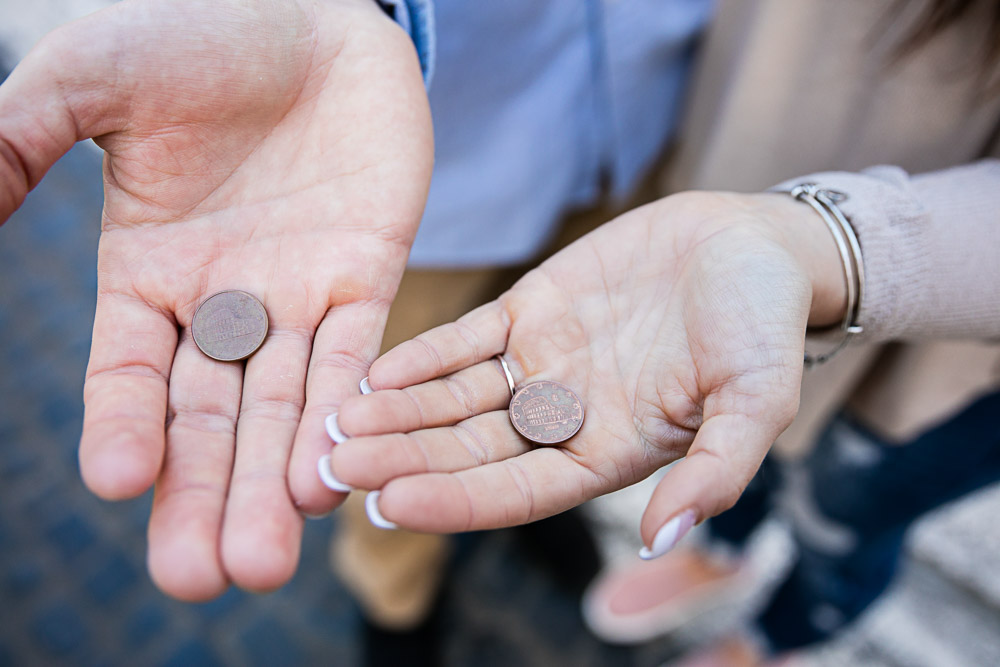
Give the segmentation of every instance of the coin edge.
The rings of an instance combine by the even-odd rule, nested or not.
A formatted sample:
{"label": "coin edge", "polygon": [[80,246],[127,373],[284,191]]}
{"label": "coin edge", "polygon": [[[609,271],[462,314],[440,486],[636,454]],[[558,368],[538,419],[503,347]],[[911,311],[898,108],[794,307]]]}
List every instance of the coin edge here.
{"label": "coin edge", "polygon": [[[211,359],[222,362],[229,362],[242,361],[247,359],[258,351],[262,346],[268,335],[270,326],[269,315],[266,308],[261,300],[251,293],[244,290],[232,289],[225,290],[212,294],[199,304],[194,315],[190,326],[192,339],[200,351],[206,356]],[[208,302],[214,298],[226,293],[234,293],[243,294],[249,297],[260,307],[264,315],[265,326],[262,336],[250,352],[243,356],[231,358],[223,358],[215,356],[205,350],[195,334],[194,322],[202,309]]]}

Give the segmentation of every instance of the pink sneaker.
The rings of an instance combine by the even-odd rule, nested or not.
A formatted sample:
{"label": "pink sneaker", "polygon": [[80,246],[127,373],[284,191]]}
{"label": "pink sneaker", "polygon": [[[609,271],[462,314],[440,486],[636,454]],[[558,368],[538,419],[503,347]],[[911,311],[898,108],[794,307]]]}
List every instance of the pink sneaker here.
{"label": "pink sneaker", "polygon": [[621,644],[637,644],[674,632],[697,617],[741,597],[739,593],[746,588],[744,574],[737,565],[720,565],[697,549],[677,549],[651,561],[637,561],[624,568],[598,576],[585,593],[582,603],[582,613],[586,623],[595,636],[607,642]]}

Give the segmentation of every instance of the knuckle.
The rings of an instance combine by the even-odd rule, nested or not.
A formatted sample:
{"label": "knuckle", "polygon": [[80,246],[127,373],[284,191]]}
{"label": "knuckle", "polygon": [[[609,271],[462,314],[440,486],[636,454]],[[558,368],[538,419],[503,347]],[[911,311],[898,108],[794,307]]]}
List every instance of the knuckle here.
{"label": "knuckle", "polygon": [[256,395],[246,402],[240,413],[240,419],[263,419],[279,421],[299,421],[304,408],[304,399],[300,396],[284,396]]}
{"label": "knuckle", "polygon": [[337,350],[320,354],[314,363],[314,370],[321,369],[329,369],[338,371],[345,370],[359,374],[364,374],[368,368],[368,361],[358,353],[351,350]]}
{"label": "knuckle", "polygon": [[458,442],[462,444],[472,461],[474,466],[480,466],[489,462],[491,458],[490,453],[490,448],[477,432],[462,424],[456,426],[455,436]]}
{"label": "knuckle", "polygon": [[419,335],[412,341],[421,347],[426,355],[431,361],[434,369],[439,370],[445,367],[445,364],[435,345],[431,343],[426,335]]}
{"label": "knuckle", "polygon": [[528,476],[519,464],[512,462],[508,468],[509,474],[515,486],[518,491],[522,502],[516,505],[515,508],[520,507],[524,510],[520,512],[514,511],[512,514],[509,507],[508,512],[507,520],[509,524],[528,522],[534,517],[535,509],[535,498],[533,489]]}
{"label": "knuckle", "polygon": [[223,434],[235,436],[236,430],[236,419],[234,415],[210,409],[180,408],[173,408],[167,414],[166,427],[168,431],[179,429],[195,431],[208,434]]}
{"label": "knuckle", "polygon": [[444,385],[450,395],[461,410],[464,415],[471,415],[475,414],[475,401],[476,393],[466,380],[458,375],[454,375],[444,378]]}

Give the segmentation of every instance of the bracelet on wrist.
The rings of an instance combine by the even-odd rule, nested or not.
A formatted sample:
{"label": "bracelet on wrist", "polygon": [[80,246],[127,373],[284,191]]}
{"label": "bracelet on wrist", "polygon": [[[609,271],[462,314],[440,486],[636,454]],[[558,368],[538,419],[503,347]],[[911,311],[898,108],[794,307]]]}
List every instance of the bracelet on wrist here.
{"label": "bracelet on wrist", "polygon": [[843,268],[847,300],[844,318],[840,326],[843,336],[839,342],[830,350],[818,355],[804,353],[804,363],[807,368],[824,363],[846,346],[852,337],[862,332],[863,328],[859,321],[865,282],[863,259],[859,240],[853,226],[837,204],[847,199],[847,194],[822,188],[814,183],[802,183],[793,187],[789,192],[792,197],[809,205],[820,215],[834,239],[839,252]]}

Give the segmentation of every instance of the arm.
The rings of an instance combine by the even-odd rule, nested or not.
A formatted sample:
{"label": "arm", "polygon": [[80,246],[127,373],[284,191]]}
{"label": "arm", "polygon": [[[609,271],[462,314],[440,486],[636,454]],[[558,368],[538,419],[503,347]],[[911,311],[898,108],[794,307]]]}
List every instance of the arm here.
{"label": "arm", "polygon": [[[378,505],[386,519],[417,530],[448,531],[490,528],[535,520],[638,481],[664,465],[681,458],[654,491],[642,523],[643,538],[654,554],[662,551],[677,525],[717,514],[734,504],[773,442],[796,414],[806,326],[827,326],[841,321],[847,300],[839,256],[827,229],[813,210],[784,194],[686,193],[627,213],[549,259],[495,302],[391,350],[371,367],[370,384],[379,392],[345,401],[338,419],[342,432],[355,437],[333,447],[332,470],[339,479],[358,488],[381,489]],[[912,198],[922,187],[930,201],[948,201],[953,172],[908,179],[894,206],[883,189],[900,190],[899,180],[886,182],[884,169],[863,174],[804,177],[849,193],[862,245],[873,253],[871,299],[864,309],[873,338],[917,328],[897,329],[887,313],[901,295],[887,296],[879,281],[899,285],[913,269],[898,257],[878,255],[878,234],[906,233],[907,220],[936,229],[982,225],[993,212],[971,220],[965,209],[939,204],[932,216]],[[588,413],[580,433],[559,447],[530,447],[510,426],[505,409],[510,393],[493,355],[503,353],[518,385],[540,379],[558,380],[579,392]],[[981,316],[976,295],[964,298],[946,259],[930,251],[924,259],[938,267],[943,284],[955,284],[948,317],[972,319]],[[995,167],[987,163],[969,168],[984,176],[968,196],[983,203],[996,195]],[[988,336],[1000,325],[995,310],[990,321],[975,323]],[[966,252],[992,258],[995,246],[966,248]],[[976,244],[979,235],[964,229],[955,236]],[[998,280],[983,288],[1000,289]]]}

